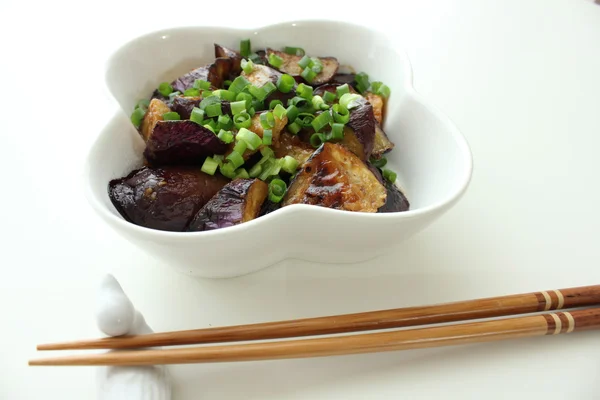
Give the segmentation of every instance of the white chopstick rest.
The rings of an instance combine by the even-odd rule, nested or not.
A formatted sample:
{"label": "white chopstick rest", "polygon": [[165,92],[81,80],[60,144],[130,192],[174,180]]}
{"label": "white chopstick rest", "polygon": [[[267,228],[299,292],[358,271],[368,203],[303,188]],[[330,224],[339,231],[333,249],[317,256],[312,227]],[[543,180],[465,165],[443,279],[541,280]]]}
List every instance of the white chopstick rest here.
{"label": "white chopstick rest", "polygon": [[[145,366],[135,367],[131,366],[123,367],[99,367],[97,378],[98,400],[171,400],[171,379],[165,366]],[[154,332],[146,323],[142,314],[136,310],[116,279],[111,275],[107,275],[103,280],[100,287],[96,312],[96,320],[99,330],[110,336],[115,336],[127,334],[146,334]]]}

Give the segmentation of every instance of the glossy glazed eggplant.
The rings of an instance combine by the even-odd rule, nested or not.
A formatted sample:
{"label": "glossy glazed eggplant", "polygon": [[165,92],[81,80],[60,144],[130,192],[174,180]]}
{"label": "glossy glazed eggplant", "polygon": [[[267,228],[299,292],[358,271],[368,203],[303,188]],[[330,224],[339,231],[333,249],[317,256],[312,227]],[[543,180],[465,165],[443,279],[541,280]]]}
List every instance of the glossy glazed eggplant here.
{"label": "glossy glazed eggplant", "polygon": [[198,107],[203,97],[193,97],[175,96],[170,103],[170,107],[172,111],[177,112],[182,120],[190,119],[191,114],[194,107]]}
{"label": "glossy glazed eggplant", "polygon": [[385,204],[378,210],[379,213],[402,212],[410,210],[410,203],[406,197],[399,188],[395,184],[388,181],[384,180],[384,186],[386,187],[387,195]]}
{"label": "glossy glazed eggplant", "polygon": [[214,45],[215,54],[215,58],[227,58],[231,59],[231,67],[230,76],[234,76],[238,75],[241,71],[241,62],[242,58],[240,54],[236,51],[216,43]]}
{"label": "glossy glazed eggplant", "polygon": [[268,185],[264,182],[258,179],[236,179],[226,185],[211,199],[202,208],[195,216],[189,226],[188,231],[204,231],[218,229],[233,226],[257,218],[260,214],[264,202],[268,194]]}
{"label": "glossy glazed eggplant", "polygon": [[372,156],[376,158],[380,158],[386,153],[390,151],[395,147],[394,143],[390,141],[387,135],[380,125],[376,123],[375,130],[376,130],[373,149]]}
{"label": "glossy glazed eggplant", "polygon": [[358,156],[364,161],[368,160],[373,150],[374,146],[376,130],[376,123],[372,105],[362,98],[358,100],[359,106],[351,110],[350,114],[350,118],[344,130],[344,138],[341,143],[348,147],[352,152]]}
{"label": "glossy glazed eggplant", "polygon": [[278,158],[282,158],[286,156],[290,156],[297,160],[301,165],[312,155],[315,150],[310,144],[303,141],[296,135],[285,132],[280,134],[279,142],[274,147],[275,156]]}
{"label": "glossy glazed eggplant", "polygon": [[208,81],[215,88],[221,88],[224,80],[228,79],[231,73],[233,63],[230,58],[218,58],[212,63],[193,70],[178,78],[170,84],[174,90],[182,93],[186,90],[193,87],[194,82],[198,79]]}
{"label": "glossy glazed eggplant", "polygon": [[153,229],[169,231],[185,231],[189,223],[197,212],[229,181],[219,176],[211,176],[202,172],[197,168],[172,166],[168,167],[154,168],[145,167],[133,171],[125,177],[109,181],[108,191],[110,200],[120,214],[128,221],[137,225]]}
{"label": "glossy glazed eggplant", "polygon": [[386,203],[386,189],[363,161],[342,145],[331,143],[323,143],[302,166],[300,171],[292,181],[283,200],[283,206],[294,204],[308,204],[349,211],[366,212],[375,212]]}

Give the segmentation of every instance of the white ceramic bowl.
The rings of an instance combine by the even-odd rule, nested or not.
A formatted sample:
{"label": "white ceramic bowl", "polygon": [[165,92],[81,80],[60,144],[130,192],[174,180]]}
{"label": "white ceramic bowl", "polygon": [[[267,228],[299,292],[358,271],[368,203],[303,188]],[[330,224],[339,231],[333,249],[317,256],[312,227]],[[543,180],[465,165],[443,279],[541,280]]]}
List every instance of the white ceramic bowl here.
{"label": "white ceramic bowl", "polygon": [[[129,42],[116,51],[107,63],[106,84],[121,108],[104,129],[90,151],[86,165],[86,191],[91,205],[106,222],[133,244],[158,257],[185,273],[205,277],[233,277],[253,272],[287,258],[298,258],[310,261],[336,263],[352,263],[374,258],[427,226],[456,203],[469,185],[472,168],[472,157],[466,141],[450,120],[424,101],[412,87],[411,69],[406,57],[392,40],[373,30],[351,24],[329,21],[298,21],[245,30],[217,27],[196,27],[178,28],[151,33]],[[341,64],[351,65],[358,71],[366,71],[373,80],[383,81],[392,88],[384,129],[397,147],[388,155],[389,167],[398,172],[398,181],[412,205],[409,212],[377,214],[348,212],[307,205],[292,205],[252,221],[233,227],[206,232],[184,233],[151,230],[125,221],[111,204],[107,192],[107,185],[110,179],[123,176],[141,165],[144,143],[129,121],[129,115],[139,99],[148,97],[159,82],[168,81],[214,59],[213,42],[236,48],[242,38],[251,38],[253,47],[268,46],[278,48],[286,45],[301,46],[310,54],[337,57]]]}

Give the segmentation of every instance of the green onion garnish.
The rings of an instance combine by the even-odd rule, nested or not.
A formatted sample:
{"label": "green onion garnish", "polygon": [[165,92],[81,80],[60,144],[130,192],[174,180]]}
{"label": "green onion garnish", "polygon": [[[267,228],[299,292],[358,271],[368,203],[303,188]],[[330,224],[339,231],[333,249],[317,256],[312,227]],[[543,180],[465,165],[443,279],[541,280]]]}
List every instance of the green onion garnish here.
{"label": "green onion garnish", "polygon": [[327,103],[332,103],[336,100],[336,96],[333,92],[325,91],[322,97],[323,97],[323,100]]}
{"label": "green onion garnish", "polygon": [[275,120],[272,112],[264,112],[260,114],[260,122],[263,129],[269,129],[273,128],[275,124]]}
{"label": "green onion garnish", "polygon": [[236,171],[235,179],[240,178],[246,179],[250,178],[250,177],[246,169],[244,168],[238,168]]}
{"label": "green onion garnish", "polygon": [[306,127],[304,128],[310,127],[315,117],[313,114],[309,113],[299,113],[297,117],[295,122],[297,123],[302,127]]}
{"label": "green onion garnish", "polygon": [[219,97],[217,96],[208,96],[210,97],[206,97],[200,102],[198,107],[203,110],[206,110],[206,107],[213,104],[219,104],[220,106],[221,101]]}
{"label": "green onion garnish", "polygon": [[317,58],[311,58],[312,64],[313,65],[309,65],[310,69],[316,73],[317,74],[321,72],[323,68],[323,66],[321,60]]}
{"label": "green onion garnish", "polygon": [[238,132],[236,136],[236,141],[242,140],[246,142],[247,146],[251,150],[256,150],[262,144],[262,140],[260,136],[253,132],[245,128],[241,128]]}
{"label": "green onion garnish", "polygon": [[264,129],[263,134],[263,144],[267,146],[268,146],[272,144],[272,130],[270,129]]}
{"label": "green onion garnish", "polygon": [[325,106],[325,109],[329,107],[325,104],[325,103],[324,99],[320,96],[319,95],[315,95],[312,99],[312,104],[315,109],[318,110],[322,109],[322,106]]}
{"label": "green onion garnish", "polygon": [[244,160],[241,154],[236,151],[232,151],[226,158],[231,162],[236,169],[242,165],[244,164]]}
{"label": "green onion garnish", "polygon": [[314,133],[310,138],[310,143],[314,148],[318,148],[319,147],[326,141],[326,136],[321,133]]}
{"label": "green onion garnish", "polygon": [[221,139],[224,143],[228,144],[232,142],[234,138],[233,132],[222,129],[221,129],[217,135],[219,139]]}
{"label": "green onion garnish", "polygon": [[213,95],[217,96],[221,99],[230,102],[235,101],[236,95],[235,93],[229,90],[221,89],[213,91]]}
{"label": "green onion garnish", "polygon": [[[245,100],[241,100],[239,101],[231,102],[230,105],[231,111],[234,116],[244,111],[245,113],[247,104]],[[244,93],[239,93],[242,94]]]}
{"label": "green onion garnish", "polygon": [[387,85],[383,84],[382,84],[377,93],[378,94],[385,98],[389,98],[390,94],[391,94],[391,90]]}
{"label": "green onion garnish", "polygon": [[229,130],[233,127],[233,122],[230,116],[228,115],[220,115],[217,120],[217,124],[220,129]]}
{"label": "green onion garnish", "polygon": [[371,164],[376,167],[381,169],[387,164],[387,160],[386,157],[382,156],[382,157],[378,159],[371,157],[370,160]]}
{"label": "green onion garnish", "polygon": [[293,174],[297,169],[299,165],[298,161],[292,157],[288,155],[283,158],[282,169],[283,170],[288,173]]}
{"label": "green onion garnish", "polygon": [[176,91],[169,94],[169,99],[172,100],[176,97],[180,95],[181,93],[178,91]]}
{"label": "green onion garnish", "polygon": [[214,133],[216,133],[215,130],[215,128],[209,123],[206,124],[202,126]]}
{"label": "green onion garnish", "polygon": [[244,111],[237,114],[233,117],[234,125],[237,129],[248,128],[251,126],[251,118],[248,112]]}
{"label": "green onion garnish", "polygon": [[375,94],[378,94],[379,90],[383,84],[383,83],[379,81],[375,81],[370,83],[369,91]]}
{"label": "green onion garnish", "polygon": [[297,134],[302,128],[297,122],[293,122],[293,123],[287,126],[288,131],[293,134]]}
{"label": "green onion garnish", "polygon": [[244,140],[240,140],[236,142],[236,143],[233,150],[239,153],[240,154],[244,154],[247,148],[247,144]]}
{"label": "green onion garnish", "polygon": [[290,104],[286,110],[286,114],[288,119],[288,123],[293,123],[298,115],[300,113],[299,112],[298,108],[294,105],[292,104],[291,106]]}
{"label": "green onion garnish", "polygon": [[242,59],[241,64],[242,70],[243,68],[244,73],[249,74],[250,74],[253,72],[254,68],[254,63],[250,60]]}
{"label": "green onion garnish", "polygon": [[137,103],[136,108],[140,108],[146,111],[149,106],[150,102],[150,100],[146,99],[142,99]]}
{"label": "green onion garnish", "polygon": [[264,102],[257,99],[254,99],[251,103],[251,108],[252,108],[256,111],[261,111],[265,109],[265,107]]}
{"label": "green onion garnish", "polygon": [[232,81],[230,80],[224,80],[223,82],[223,86],[224,88],[228,88],[231,85]]}
{"label": "green onion garnish", "polygon": [[294,97],[288,100],[288,106],[293,105],[300,109],[301,109],[305,108],[308,104],[308,100],[304,98],[297,96]]}
{"label": "green onion garnish", "polygon": [[300,61],[299,59],[298,65],[303,69],[307,68],[308,67],[312,64],[312,61],[310,57],[306,55],[304,55]]}
{"label": "green onion garnish", "polygon": [[281,102],[279,102],[273,109],[273,114],[280,120],[282,120],[287,113],[286,109],[283,106]]}
{"label": "green onion garnish", "polygon": [[219,162],[218,162],[211,157],[207,157],[204,162],[201,168],[201,171],[205,173],[210,175],[214,175],[219,165]]}
{"label": "green onion garnish", "polygon": [[211,86],[211,83],[205,80],[200,79],[196,79],[194,82],[193,87],[194,88],[202,90],[209,90]]}
{"label": "green onion garnish", "polygon": [[338,123],[333,123],[331,127],[331,139],[334,140],[342,140],[344,137],[344,124]]}
{"label": "green onion garnish", "polygon": [[340,98],[345,94],[350,93],[350,89],[348,84],[347,83],[336,87],[336,93],[338,98]]}
{"label": "green onion garnish", "polygon": [[166,82],[162,82],[158,87],[158,89],[159,93],[165,97],[169,96],[173,91],[173,88],[170,83]]}
{"label": "green onion garnish", "polygon": [[201,93],[201,97],[203,98],[207,98],[213,96],[213,92],[209,90],[203,90]]}
{"label": "green onion garnish", "polygon": [[281,93],[289,93],[296,83],[295,79],[290,75],[288,74],[282,74],[278,79],[277,83],[277,87]]}
{"label": "green onion garnish", "polygon": [[168,112],[162,115],[163,119],[163,120],[168,121],[180,120],[181,119],[179,114],[176,112]]}
{"label": "green onion garnish", "polygon": [[316,72],[311,69],[307,67],[308,68],[305,68],[301,74],[301,75],[308,83],[312,83],[317,74]]}
{"label": "green onion garnish", "polygon": [[276,109],[274,108],[278,105],[284,106],[283,105],[282,101],[278,100],[271,100],[268,108],[271,110]]}
{"label": "green onion garnish", "polygon": [[190,89],[186,89],[183,94],[187,97],[199,97],[200,95],[200,90],[195,88],[188,88]]}
{"label": "green onion garnish", "polygon": [[271,158],[269,158],[263,166],[263,168],[262,172],[259,177],[259,179],[264,180],[271,176],[279,174],[279,173],[281,169],[282,161]]}
{"label": "green onion garnish", "polygon": [[250,83],[244,76],[240,75],[233,80],[229,88],[229,90],[237,94],[237,93],[241,93]]}
{"label": "green onion garnish", "polygon": [[212,158],[219,163],[219,165],[220,167],[223,163],[224,159],[224,155],[213,155],[213,157]]}
{"label": "green onion garnish", "polygon": [[273,179],[269,184],[269,200],[275,203],[279,203],[284,196],[287,190],[287,185],[283,180],[279,179]]}
{"label": "green onion garnish", "polygon": [[141,124],[143,120],[145,115],[145,111],[141,108],[137,107],[133,112],[130,117],[131,121],[136,128],[138,128]]}
{"label": "green onion garnish", "polygon": [[245,101],[246,103],[245,108],[246,106],[246,109],[250,108],[253,100],[253,96],[251,94],[244,92],[239,92],[236,97],[236,101]]}
{"label": "green onion garnish", "polygon": [[261,57],[256,53],[252,53],[247,57],[256,64],[263,64],[263,61]]}
{"label": "green onion garnish", "polygon": [[309,86],[302,83],[300,84],[299,84],[296,90],[297,95],[305,99],[310,101],[312,99],[313,93],[313,87]]}
{"label": "green onion garnish", "polygon": [[219,169],[222,175],[223,175],[228,178],[233,179],[235,176],[235,170],[236,168],[234,166],[231,162],[227,162],[222,164]]}
{"label": "green onion garnish", "polygon": [[259,176],[261,174],[262,170],[262,165],[258,164],[256,164],[250,169],[249,174],[250,177],[255,178]]}
{"label": "green onion garnish", "polygon": [[304,56],[305,54],[305,50],[299,47],[293,47],[287,46],[284,48],[284,52],[287,54],[300,56]]}
{"label": "green onion garnish", "polygon": [[339,105],[349,110],[359,105],[358,100],[363,99],[361,98],[363,97],[358,94],[354,93],[347,93],[342,96],[339,101]]}
{"label": "green onion garnish", "polygon": [[266,97],[268,97],[272,92],[276,90],[276,86],[270,81],[259,88],[255,86],[251,85],[248,87],[248,91],[257,99],[261,101],[264,101]]}
{"label": "green onion garnish", "polygon": [[256,112],[254,108],[252,107],[250,107],[247,112],[248,112],[249,115],[254,116]]}
{"label": "green onion garnish", "polygon": [[243,57],[248,57],[251,53],[251,44],[250,39],[244,39],[246,40],[241,40],[240,45],[240,55]]}
{"label": "green onion garnish", "polygon": [[334,122],[344,124],[348,123],[350,116],[349,110],[347,108],[343,107],[338,104],[334,104],[332,108],[333,117],[334,117]]}
{"label": "green onion garnish", "polygon": [[397,178],[397,174],[394,172],[388,169],[383,169],[382,172],[383,176],[387,181],[394,184]]}
{"label": "green onion garnish", "polygon": [[262,90],[263,90],[265,94],[265,98],[278,89],[277,88],[275,84],[273,82],[269,81],[264,85],[263,84]]}
{"label": "green onion garnish", "polygon": [[365,91],[369,89],[370,85],[369,78],[367,74],[363,72],[362,72],[355,75],[355,80],[357,83],[357,89],[360,93],[364,93]]}
{"label": "green onion garnish", "polygon": [[[273,158],[275,155],[274,151],[271,148],[267,147],[262,147],[260,151],[263,158]],[[265,162],[261,160],[259,163]]]}
{"label": "green onion garnish", "polygon": [[283,59],[279,56],[274,53],[271,53],[268,58],[268,61],[273,67],[278,68],[283,64]]}
{"label": "green onion garnish", "polygon": [[222,109],[220,101],[219,103],[209,104],[211,105],[206,106],[205,111],[207,117],[210,118],[222,115]]}
{"label": "green onion garnish", "polygon": [[315,131],[315,132],[319,132],[320,131],[331,122],[333,121],[333,118],[330,112],[326,111],[317,116],[311,123],[311,125]]}
{"label": "green onion garnish", "polygon": [[190,117],[190,120],[200,125],[203,125],[204,117],[205,114],[203,110],[195,106],[192,110]]}

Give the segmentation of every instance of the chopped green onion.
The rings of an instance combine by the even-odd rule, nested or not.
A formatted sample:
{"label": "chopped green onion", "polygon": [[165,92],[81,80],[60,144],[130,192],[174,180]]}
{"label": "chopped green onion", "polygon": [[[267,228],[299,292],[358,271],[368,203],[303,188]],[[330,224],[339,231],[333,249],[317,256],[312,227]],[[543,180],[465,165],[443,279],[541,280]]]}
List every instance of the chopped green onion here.
{"label": "chopped green onion", "polygon": [[205,173],[210,175],[214,175],[219,165],[219,162],[218,162],[211,157],[207,157],[204,162],[201,168],[201,171]]}
{"label": "chopped green onion", "polygon": [[218,138],[222,140],[224,143],[228,144],[232,142],[234,138],[234,136],[232,132],[222,129],[221,129],[218,134]]}
{"label": "chopped green onion", "polygon": [[303,69],[309,67],[312,62],[311,58],[309,56],[305,55],[304,55],[300,61],[299,59],[298,65]]}
{"label": "chopped green onion", "polygon": [[388,169],[383,169],[382,172],[383,176],[388,182],[393,183],[395,182],[397,178],[397,174],[394,172]]}
{"label": "chopped green onion", "polygon": [[261,101],[264,101],[266,97],[268,97],[276,88],[275,84],[274,84],[270,81],[269,81],[261,87],[259,88],[255,86],[252,85],[248,87],[248,91],[257,99]]}
{"label": "chopped green onion", "polygon": [[176,97],[180,95],[181,93],[178,91],[176,91],[169,94],[169,99],[172,100]]}
{"label": "chopped green onion", "polygon": [[325,91],[323,95],[323,100],[327,103],[332,103],[336,100],[336,96],[333,92],[327,91]]}
{"label": "chopped green onion", "polygon": [[279,179],[273,179],[269,184],[269,200],[275,203],[279,203],[284,196],[287,190],[287,185],[283,180]]}
{"label": "chopped green onion", "polygon": [[293,123],[298,115],[300,113],[299,112],[298,108],[294,105],[292,104],[291,106],[290,104],[286,110],[286,114],[288,119],[288,123]]}
{"label": "chopped green onion", "polygon": [[271,100],[268,108],[271,110],[276,109],[274,108],[278,105],[283,106],[283,105],[282,101],[278,100]]}
{"label": "chopped green onion", "polygon": [[230,80],[226,80],[224,81],[223,82],[223,87],[227,88],[231,85],[232,81]]}
{"label": "chopped green onion", "polygon": [[221,101],[219,97],[217,96],[208,96],[210,97],[206,97],[200,102],[198,107],[206,112],[206,107],[210,105],[217,104],[220,106]]}
{"label": "chopped green onion", "polygon": [[239,153],[240,154],[244,154],[247,148],[247,144],[245,141],[241,140],[240,140],[236,142],[236,143],[233,150]]}
{"label": "chopped green onion", "polygon": [[296,83],[295,79],[290,75],[288,74],[283,74],[278,78],[277,83],[277,87],[281,93],[289,93]]}
{"label": "chopped green onion", "polygon": [[211,83],[205,80],[199,79],[197,79],[194,81],[193,88],[204,90],[206,90],[210,89],[211,85]]}
{"label": "chopped green onion", "polygon": [[237,114],[233,117],[234,125],[237,129],[248,128],[251,126],[251,118],[248,112],[244,111]]}
{"label": "chopped green onion", "polygon": [[168,121],[179,120],[181,119],[179,114],[176,112],[168,112],[163,114],[163,120]]}
{"label": "chopped green onion", "polygon": [[263,134],[263,144],[267,146],[270,146],[272,143],[272,130],[270,129],[264,129]]}
{"label": "chopped green onion", "polygon": [[315,117],[311,124],[316,133],[320,131],[331,122],[333,121],[333,117],[329,111],[326,111]]}
{"label": "chopped green onion", "polygon": [[[232,115],[236,115],[244,111],[245,113],[247,104],[245,100],[241,100],[239,101],[231,102],[230,105]],[[242,94],[244,93],[239,93]]]}
{"label": "chopped green onion", "polygon": [[335,104],[332,108],[333,117],[335,122],[338,123],[344,124],[348,123],[350,116],[349,110],[344,107],[340,106],[339,104]]}
{"label": "chopped green onion", "polygon": [[246,169],[244,168],[238,168],[236,171],[235,179],[240,178],[246,179],[250,178],[250,177]]}
{"label": "chopped green onion", "polygon": [[305,50],[299,47],[293,47],[287,46],[284,48],[284,52],[287,54],[300,56],[304,56],[305,54]]}
{"label": "chopped green onion", "polygon": [[261,173],[262,171],[262,167],[260,164],[256,164],[250,169],[249,174],[250,177],[254,178],[258,177]]}
{"label": "chopped green onion", "polygon": [[357,83],[357,90],[362,93],[364,93],[370,86],[369,78],[367,74],[363,72],[362,72],[355,75],[355,80]]}
{"label": "chopped green onion", "polygon": [[303,128],[296,122],[293,123],[287,126],[288,131],[293,134],[297,134]]}
{"label": "chopped green onion", "polygon": [[320,133],[314,133],[310,138],[310,143],[314,148],[318,148],[319,147],[325,142],[326,142],[326,138],[324,134]]}
{"label": "chopped green onion", "polygon": [[214,133],[216,133],[215,130],[215,128],[209,123],[206,124],[202,126]]}
{"label": "chopped green onion", "polygon": [[[273,158],[275,155],[274,151],[271,148],[267,147],[262,147],[260,151],[263,158]],[[264,162],[261,159],[260,163]]]}
{"label": "chopped green onion", "polygon": [[295,123],[296,122],[301,126],[307,128],[305,127],[310,127],[315,117],[313,114],[307,113],[300,113],[296,119]]}
{"label": "chopped green onion", "polygon": [[378,94],[379,89],[380,89],[383,84],[383,83],[379,81],[374,81],[376,82],[371,82],[369,89],[369,91],[375,94]]}
{"label": "chopped green onion", "polygon": [[376,167],[381,169],[387,164],[387,160],[386,157],[382,156],[382,157],[378,159],[371,157],[370,160],[371,164]]}
{"label": "chopped green onion", "polygon": [[241,128],[236,136],[236,141],[242,140],[246,142],[247,146],[250,150],[255,150],[262,144],[262,140],[260,136],[253,132],[245,128]]}
{"label": "chopped green onion", "polygon": [[246,40],[241,40],[240,45],[240,55],[243,57],[248,57],[251,53],[251,44],[250,39],[244,39]]}
{"label": "chopped green onion", "polygon": [[264,85],[263,85],[262,89],[265,93],[265,98],[275,91],[277,88],[275,84],[273,82],[269,81]]}
{"label": "chopped green onion", "polygon": [[233,179],[235,176],[235,170],[236,168],[234,166],[231,162],[227,162],[222,164],[219,169],[222,175],[223,175],[228,178]]}
{"label": "chopped green onion", "polygon": [[264,180],[271,176],[279,174],[281,167],[282,162],[280,160],[272,159],[274,158],[269,158],[263,166],[263,168],[262,172],[259,177],[259,179]]}
{"label": "chopped green onion", "polygon": [[187,97],[199,97],[200,95],[200,90],[195,88],[189,88],[184,91],[183,95]]}
{"label": "chopped green onion", "polygon": [[297,170],[299,163],[296,159],[288,155],[283,158],[282,170],[291,174],[292,174]]}
{"label": "chopped green onion", "polygon": [[350,93],[350,89],[348,84],[347,83],[336,87],[336,93],[338,98],[340,98],[345,94]]}
{"label": "chopped green onion", "polygon": [[250,60],[242,59],[241,64],[242,69],[245,74],[250,74],[253,72],[254,68],[254,63]]}
{"label": "chopped green onion", "polygon": [[260,114],[260,122],[263,129],[269,129],[273,128],[275,124],[275,120],[272,112],[264,112]]}
{"label": "chopped green onion", "polygon": [[203,98],[207,98],[213,96],[213,92],[209,90],[203,90],[201,93],[201,97]]}
{"label": "chopped green onion", "polygon": [[300,84],[299,84],[296,90],[297,95],[305,99],[310,101],[312,99],[313,93],[313,87],[309,86],[302,83]]}
{"label": "chopped green onion", "polygon": [[233,151],[225,158],[230,161],[236,169],[240,167],[240,166],[244,164],[244,160],[241,154],[236,151]]}
{"label": "chopped green onion", "polygon": [[274,53],[271,53],[268,58],[268,61],[273,67],[278,68],[283,64],[283,59],[279,56]]}
{"label": "chopped green onion", "polygon": [[334,140],[342,140],[344,137],[344,124],[338,123],[333,123],[331,127],[331,139]]}
{"label": "chopped green onion", "polygon": [[298,108],[303,108],[307,106],[308,104],[308,100],[304,98],[297,96],[294,97],[288,100],[288,106],[294,105],[295,106]]}
{"label": "chopped green onion", "polygon": [[173,91],[173,88],[170,83],[166,82],[162,82],[158,87],[158,90],[160,94],[166,97],[170,95]]}
{"label": "chopped green onion", "polygon": [[349,110],[353,108],[358,106],[358,100],[363,99],[361,98],[363,97],[358,94],[347,93],[342,96],[339,101],[340,106],[341,106],[348,109]]}
{"label": "chopped green onion", "polygon": [[310,69],[317,74],[321,72],[323,68],[323,65],[320,59],[318,58],[311,58],[312,64],[311,66],[310,64]]}
{"label": "chopped green onion", "polygon": [[229,88],[229,90],[237,94],[237,93],[241,93],[250,83],[244,76],[240,75],[233,80]]}
{"label": "chopped green onion", "polygon": [[218,118],[217,122],[218,126],[220,129],[229,130],[233,127],[233,122],[230,116],[228,115],[220,115]]}
{"label": "chopped green onion", "polygon": [[210,118],[222,115],[222,109],[220,101],[219,103],[216,103],[208,105],[205,109],[206,116]]}
{"label": "chopped green onion", "polygon": [[247,57],[256,64],[264,64],[262,58],[256,53],[252,53]]}
{"label": "chopped green onion", "polygon": [[213,155],[213,157],[212,158],[219,163],[219,165],[220,167],[223,163],[224,159],[224,155]]}
{"label": "chopped green onion", "polygon": [[250,107],[252,108],[249,108],[247,112],[248,112],[249,115],[254,116],[256,112],[255,108],[254,107]]}
{"label": "chopped green onion", "polygon": [[190,117],[190,120],[200,125],[203,125],[204,117],[205,114],[203,110],[195,106],[192,110]]}
{"label": "chopped green onion", "polygon": [[325,106],[325,108],[329,108],[328,107],[325,103],[324,99],[320,96],[319,95],[315,95],[312,99],[312,103],[313,107],[317,110],[322,109],[322,106]]}
{"label": "chopped green onion", "polygon": [[149,107],[150,101],[151,100],[146,99],[142,99],[137,103],[136,108],[140,108],[144,110],[145,112],[148,107]]}
{"label": "chopped green onion", "polygon": [[283,106],[281,102],[275,106],[273,110],[273,114],[280,120],[282,120],[287,113],[286,109]]}
{"label": "chopped green onion", "polygon": [[234,92],[227,90],[224,89],[214,90],[213,95],[217,95],[220,99],[225,100],[230,102],[235,101],[236,95]]}
{"label": "chopped green onion", "polygon": [[387,85],[383,84],[382,84],[377,93],[378,94],[385,98],[389,98],[390,94],[391,94],[391,90]]}
{"label": "chopped green onion", "polygon": [[301,75],[308,83],[312,83],[315,78],[317,74],[316,72],[311,69],[307,67],[302,71]]}
{"label": "chopped green onion", "polygon": [[251,108],[252,108],[256,111],[261,111],[265,109],[265,107],[264,102],[257,99],[254,99],[251,103]]}
{"label": "chopped green onion", "polygon": [[131,121],[134,125],[136,128],[140,126],[143,120],[145,115],[145,111],[141,108],[137,107],[133,112],[130,117]]}
{"label": "chopped green onion", "polygon": [[236,97],[236,101],[245,101],[246,105],[245,106],[246,109],[250,108],[253,100],[253,96],[251,94],[244,92],[239,92]]}

